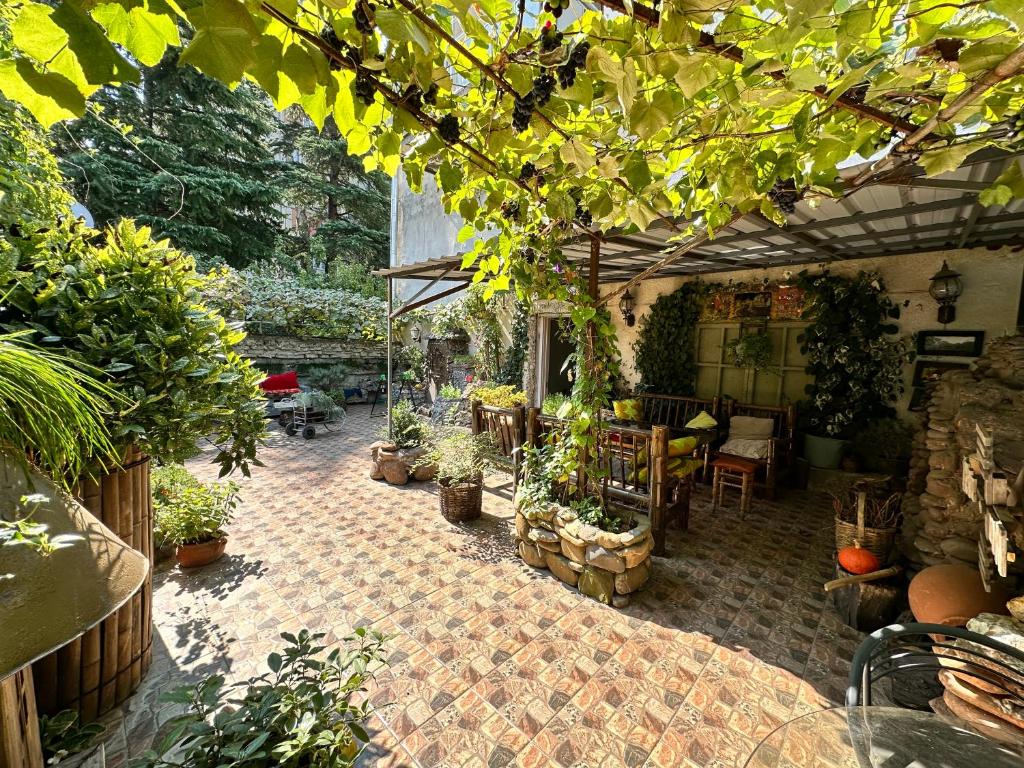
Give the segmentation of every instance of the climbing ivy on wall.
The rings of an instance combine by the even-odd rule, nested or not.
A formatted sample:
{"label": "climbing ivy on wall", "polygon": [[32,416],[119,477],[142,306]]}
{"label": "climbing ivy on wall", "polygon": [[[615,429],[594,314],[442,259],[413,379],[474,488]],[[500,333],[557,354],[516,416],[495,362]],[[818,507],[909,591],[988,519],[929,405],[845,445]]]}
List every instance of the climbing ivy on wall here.
{"label": "climbing ivy on wall", "polygon": [[695,388],[697,368],[696,359],[696,329],[702,299],[710,291],[707,284],[696,281],[685,283],[673,292],[659,297],[641,322],[638,339],[634,343],[635,365],[640,377],[640,388],[645,391],[681,395],[693,395]]}

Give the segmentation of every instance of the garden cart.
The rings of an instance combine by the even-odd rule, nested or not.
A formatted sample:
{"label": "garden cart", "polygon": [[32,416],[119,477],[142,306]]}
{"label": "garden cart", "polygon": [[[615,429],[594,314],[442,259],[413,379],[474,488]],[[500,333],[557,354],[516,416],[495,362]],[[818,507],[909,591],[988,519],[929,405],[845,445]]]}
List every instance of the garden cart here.
{"label": "garden cart", "polygon": [[298,393],[293,399],[294,404],[291,421],[284,427],[287,435],[292,436],[300,432],[305,439],[315,438],[317,426],[321,426],[328,431],[339,429],[344,425],[347,414],[345,408],[336,404],[331,397],[320,391]]}

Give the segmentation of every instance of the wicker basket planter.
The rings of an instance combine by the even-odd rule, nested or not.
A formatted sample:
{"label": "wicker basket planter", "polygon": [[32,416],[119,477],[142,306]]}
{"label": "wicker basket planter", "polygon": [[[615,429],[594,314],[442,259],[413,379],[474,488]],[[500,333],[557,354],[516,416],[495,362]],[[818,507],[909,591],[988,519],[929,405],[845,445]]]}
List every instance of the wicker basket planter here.
{"label": "wicker basket planter", "polygon": [[898,529],[894,528],[881,529],[866,527],[859,528],[857,524],[845,521],[836,516],[835,521],[835,538],[837,552],[858,542],[862,548],[866,549],[876,556],[882,565],[888,565],[892,560],[895,552]]}
{"label": "wicker basket planter", "polygon": [[442,516],[450,522],[457,523],[477,519],[481,516],[483,479],[482,474],[470,482],[452,484],[442,481],[438,481],[438,494]]}
{"label": "wicker basket planter", "polygon": [[520,557],[532,567],[549,569],[559,580],[600,601],[620,608],[628,605],[630,595],[644,586],[651,574],[653,541],[649,521],[644,517],[631,529],[622,533],[612,533],[581,523],[570,508],[554,503],[536,503],[516,496],[516,538]]}

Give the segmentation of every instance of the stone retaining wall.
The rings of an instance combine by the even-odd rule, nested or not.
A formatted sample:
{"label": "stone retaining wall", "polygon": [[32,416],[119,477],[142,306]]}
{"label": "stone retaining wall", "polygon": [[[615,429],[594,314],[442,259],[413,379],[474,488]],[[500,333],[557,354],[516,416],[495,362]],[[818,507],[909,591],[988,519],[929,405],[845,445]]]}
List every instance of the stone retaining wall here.
{"label": "stone retaining wall", "polygon": [[385,361],[387,354],[386,344],[378,342],[319,337],[302,337],[278,335],[249,334],[236,348],[241,355],[257,362],[290,363],[314,362],[323,363],[351,361],[355,363]]}
{"label": "stone retaining wall", "polygon": [[648,580],[652,566],[650,553],[654,546],[649,522],[643,518],[634,528],[619,534],[607,532],[581,522],[571,509],[555,503],[536,503],[517,496],[515,522],[518,551],[523,560],[533,567],[549,569],[556,577],[585,594],[605,603],[620,607],[628,605],[629,595],[642,587]]}
{"label": "stone retaining wall", "polygon": [[950,562],[977,565],[978,540],[981,534],[981,513],[977,503],[969,500],[960,489],[961,459],[971,454],[977,445],[976,425],[993,434],[997,449],[994,463],[1011,478],[1016,478],[1024,462],[1024,335],[1003,337],[991,343],[987,352],[967,370],[948,372],[936,386],[928,406],[924,426],[915,440],[907,492],[903,500],[904,522],[903,533],[904,553],[918,566]]}

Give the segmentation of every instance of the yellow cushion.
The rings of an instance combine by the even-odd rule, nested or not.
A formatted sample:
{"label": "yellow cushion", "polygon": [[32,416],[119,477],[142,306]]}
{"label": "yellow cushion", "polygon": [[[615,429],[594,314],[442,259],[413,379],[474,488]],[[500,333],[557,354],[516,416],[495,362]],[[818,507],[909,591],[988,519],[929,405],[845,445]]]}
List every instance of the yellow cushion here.
{"label": "yellow cushion", "polygon": [[706,411],[700,411],[702,412],[689,421],[685,426],[692,429],[710,429],[717,426],[717,421]]}
{"label": "yellow cushion", "polygon": [[703,461],[695,458],[681,458],[671,460],[668,465],[668,474],[672,477],[679,479],[686,477],[703,466]]}
{"label": "yellow cushion", "polygon": [[684,456],[693,453],[697,445],[697,437],[693,436],[685,436],[668,441],[668,458]]}
{"label": "yellow cushion", "polygon": [[643,404],[641,400],[637,399],[628,399],[624,400],[613,401],[613,409],[616,418],[629,421],[643,421]]}

